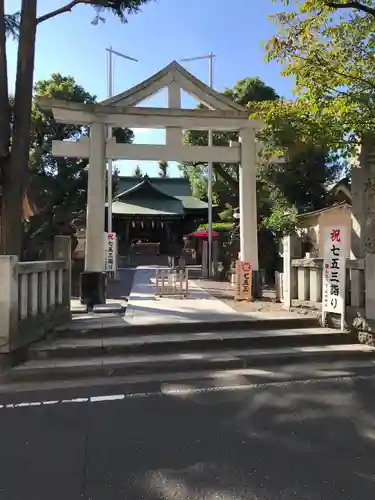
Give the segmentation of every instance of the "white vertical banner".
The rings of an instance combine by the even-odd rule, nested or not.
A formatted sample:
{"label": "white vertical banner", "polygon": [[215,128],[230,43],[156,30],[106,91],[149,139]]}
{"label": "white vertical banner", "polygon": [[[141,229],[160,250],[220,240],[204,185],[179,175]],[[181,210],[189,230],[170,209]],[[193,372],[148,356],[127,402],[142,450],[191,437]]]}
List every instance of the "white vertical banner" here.
{"label": "white vertical banner", "polygon": [[328,226],[323,229],[324,252],[323,269],[322,311],[322,318],[323,326],[325,323],[326,313],[335,313],[341,315],[341,329],[344,330],[345,312],[345,308],[346,268],[346,261],[348,241],[348,229],[344,226]]}
{"label": "white vertical banner", "polygon": [[283,307],[289,311],[292,305],[291,284],[291,236],[289,235],[284,237],[282,241],[283,247],[283,253],[282,251],[283,259]]}
{"label": "white vertical banner", "polygon": [[116,272],[117,268],[117,242],[116,233],[110,232],[112,233],[104,233],[104,268],[106,272]]}

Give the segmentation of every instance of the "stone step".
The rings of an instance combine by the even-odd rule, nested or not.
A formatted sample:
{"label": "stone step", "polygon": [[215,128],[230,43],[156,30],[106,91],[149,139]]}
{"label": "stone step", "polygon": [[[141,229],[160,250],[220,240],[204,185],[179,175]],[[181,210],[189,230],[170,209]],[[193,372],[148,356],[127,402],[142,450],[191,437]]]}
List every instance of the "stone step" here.
{"label": "stone step", "polygon": [[99,356],[135,354],[157,354],[202,351],[215,351],[244,348],[258,349],[262,347],[300,347],[312,345],[339,344],[349,343],[350,335],[337,330],[318,328],[304,329],[272,330],[266,331],[257,330],[251,331],[243,330],[235,331],[186,333],[171,333],[147,335],[124,335],[120,337],[109,337],[105,336],[92,338],[80,337],[67,337],[51,339],[33,344],[29,349],[28,353],[29,359],[65,358],[70,359],[75,357],[79,358]]}
{"label": "stone step", "polygon": [[72,315],[84,314],[88,312],[88,309],[86,305],[81,305],[75,305],[71,306],[70,310]]}
{"label": "stone step", "polygon": [[[98,317],[99,314],[106,313],[106,314],[110,313],[115,314],[124,315],[127,306],[119,303],[107,303],[95,305],[90,313],[95,317],[96,316]],[[88,314],[89,312],[87,305],[81,304],[79,305],[75,305],[71,306],[70,310],[72,315],[81,315]]]}
{"label": "stone step", "polygon": [[134,324],[126,322],[126,315],[124,318],[114,317],[101,317],[86,320],[81,317],[64,326],[55,331],[59,336],[70,337],[84,336],[88,338],[93,338],[106,336],[111,337],[122,337],[125,335],[148,335],[166,333],[198,333],[210,331],[216,331],[216,332],[245,330],[252,331],[268,330],[299,329],[319,327],[319,322],[317,318],[301,316],[291,317],[269,318],[265,319],[257,316],[244,316],[239,319],[232,320],[214,321],[182,321],[176,324],[176,322],[156,323]]}
{"label": "stone step", "polygon": [[233,369],[243,369],[262,366],[308,363],[321,361],[327,363],[343,360],[366,359],[375,357],[375,349],[368,346],[351,344],[338,345],[312,346],[264,349],[241,349],[216,352],[209,351],[203,352],[185,352],[154,355],[136,355],[65,359],[31,360],[13,368],[6,376],[9,382],[26,381],[44,381],[99,377],[110,377],[143,374],[168,373],[175,372],[188,372],[192,370],[211,371]]}

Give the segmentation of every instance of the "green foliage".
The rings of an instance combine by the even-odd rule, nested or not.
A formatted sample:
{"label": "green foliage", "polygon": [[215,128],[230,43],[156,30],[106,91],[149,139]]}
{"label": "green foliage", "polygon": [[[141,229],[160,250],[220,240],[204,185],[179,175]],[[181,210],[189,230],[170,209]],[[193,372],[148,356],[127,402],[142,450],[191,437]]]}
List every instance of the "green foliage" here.
{"label": "green foliage", "polygon": [[267,85],[258,77],[248,77],[241,80],[236,83],[233,89],[225,89],[223,93],[224,95],[233,101],[245,107],[250,107],[249,103],[264,101],[273,101],[280,98],[273,88]]}
{"label": "green foliage", "polygon": [[[81,4],[88,5],[94,8],[95,14],[91,24],[97,25],[100,22],[105,22],[105,13],[111,13],[119,18],[124,23],[128,23],[128,16],[132,14],[136,14],[140,12],[142,6],[149,3],[154,0],[74,0],[74,2],[70,1],[55,10],[42,14],[37,20],[38,24],[46,21],[61,14],[68,13],[76,6]],[[12,36],[13,38],[17,38],[19,34],[20,22],[20,12],[16,12],[12,14],[5,14],[4,16],[5,28],[7,36]]]}
{"label": "green foliage", "polygon": [[276,205],[273,209],[270,215],[263,218],[262,222],[262,226],[278,236],[291,234],[295,230],[297,223],[297,210],[294,206],[290,209],[286,209],[283,205],[279,206]]}
{"label": "green foliage", "polygon": [[[96,11],[94,24],[104,20],[103,15],[107,12],[114,14],[123,22],[127,22],[128,15],[139,12],[140,8],[153,0],[76,0],[68,1],[54,10],[43,14],[37,19],[37,0],[21,2],[21,13],[5,13],[4,1],[0,5],[0,26],[6,29],[2,36],[0,54],[0,170],[3,194],[1,198],[0,252],[7,254],[13,254],[21,256],[22,246],[22,226],[23,202],[30,186],[30,179],[28,179],[28,169],[29,153],[27,140],[31,126],[33,79],[37,25],[62,14],[71,12],[78,5],[91,5]],[[14,116],[10,117],[7,75],[7,58],[4,36],[19,37],[19,46],[17,60],[17,74],[15,92]],[[127,135],[126,141],[131,138],[131,133],[126,134],[116,130],[115,135]],[[38,153],[34,151],[33,155],[47,156],[42,152]]]}
{"label": "green foliage", "polygon": [[133,176],[140,178],[144,177],[143,176],[143,174],[141,169],[138,164],[133,171]]}
{"label": "green foliage", "polygon": [[[213,231],[222,232],[229,231],[232,229],[233,225],[233,223],[231,222],[216,222],[212,224]],[[207,230],[208,228],[208,224],[202,224],[200,225],[199,225],[198,229],[203,229]]]}
{"label": "green foliage", "polygon": [[[232,90],[228,89],[224,92],[226,96],[251,109],[253,117],[262,119],[266,125],[259,135],[264,147],[258,166],[257,185],[258,217],[260,230],[266,229],[277,235],[288,230],[290,223],[285,219],[285,230],[279,212],[292,212],[296,208],[301,212],[322,208],[327,202],[326,184],[336,181],[344,166],[337,156],[328,149],[327,144],[331,139],[327,130],[331,118],[327,116],[325,121],[318,119],[313,109],[304,105],[302,101],[290,102],[279,99],[277,93],[258,78],[247,78],[238,82]],[[239,206],[238,191],[238,167],[234,165],[214,164],[214,174],[213,185],[214,201],[222,210],[220,216],[229,219],[232,215],[227,208]],[[182,167],[185,175],[192,183],[194,195],[207,200],[207,166],[203,164],[195,164]],[[208,145],[208,135],[199,131],[189,131],[185,137],[186,144]],[[229,141],[238,139],[237,133],[213,133],[213,141],[214,145],[228,145]],[[272,156],[282,156],[286,162],[276,164],[271,161]]]}
{"label": "green foliage", "polygon": [[233,217],[234,211],[233,207],[229,204],[228,203],[225,205],[225,209],[221,212],[219,214],[220,219],[223,221],[233,221]]}
{"label": "green foliage", "polygon": [[276,60],[284,66],[283,75],[294,77],[296,90],[302,105],[316,115],[315,122],[319,128],[324,129],[328,145],[341,148],[342,152],[351,153],[359,137],[374,129],[375,121],[375,4],[373,0],[350,2],[319,0],[280,0],[276,2],[287,8],[273,18],[278,27],[278,34],[267,43],[268,60]]}
{"label": "green foliage", "polygon": [[158,165],[159,171],[158,173],[160,177],[164,178],[168,177],[168,162],[164,161],[159,161]]}
{"label": "green foliage", "polygon": [[16,13],[12,14],[5,14],[4,16],[4,20],[6,36],[9,37],[9,36],[15,39],[18,37],[20,22],[20,15],[19,13]]}
{"label": "green foliage", "polygon": [[126,23],[130,14],[135,14],[139,12],[142,6],[152,1],[153,0],[75,0],[72,2],[70,1],[53,11],[41,15],[38,19],[38,23],[43,22],[54,17],[71,11],[76,6],[82,4],[92,6],[95,10],[95,16],[91,24],[97,24],[105,21],[104,15],[107,13],[111,13],[119,18],[121,22]]}
{"label": "green foliage", "polygon": [[[74,125],[68,125],[57,123],[54,119],[52,113],[41,110],[34,101],[32,111],[32,124],[29,167],[32,174],[33,189],[37,192],[39,212],[25,225],[25,245],[35,241],[39,244],[50,240],[54,234],[72,232],[72,220],[85,209],[87,197],[87,172],[88,160],[75,158],[55,158],[52,154],[52,140],[75,140],[89,133],[87,128]],[[75,82],[74,77],[65,77],[59,74],[54,74],[48,79],[37,82],[35,86],[35,96],[44,96],[82,103],[94,103],[96,98]],[[129,130],[114,129],[113,134],[121,142],[133,142],[133,132]]]}
{"label": "green foliage", "polygon": [[[230,259],[229,255],[230,251],[230,243],[231,237],[233,230],[233,223],[227,222],[223,222],[219,223],[212,223],[212,229],[219,234],[218,238],[220,242],[220,253],[219,260],[224,262],[227,268],[230,264]],[[198,228],[198,230],[208,230],[208,224],[201,224]]]}
{"label": "green foliage", "polygon": [[97,12],[97,15],[93,22],[95,25],[98,21],[102,21],[106,20],[101,16],[106,10],[111,12],[118,17],[119,17],[122,22],[127,22],[127,16],[130,14],[134,14],[139,12],[142,5],[150,2],[152,0],[94,0],[91,2]]}
{"label": "green foliage", "polygon": [[[226,164],[214,164],[213,169],[214,173],[213,188],[215,199],[215,203],[223,207],[227,204],[234,206],[238,206],[238,165]],[[268,100],[277,99],[278,97],[275,91],[258,78],[246,78],[237,82],[233,89],[228,89],[224,90],[223,94],[237,103],[247,107],[259,100]],[[207,186],[207,165],[203,164],[188,164],[181,167],[186,177],[188,177],[193,187],[194,195],[206,200]],[[208,145],[208,132],[196,131],[188,131],[184,137],[185,144],[201,146]],[[213,144],[217,146],[228,146],[230,141],[238,141],[238,133],[234,132],[213,132]]]}

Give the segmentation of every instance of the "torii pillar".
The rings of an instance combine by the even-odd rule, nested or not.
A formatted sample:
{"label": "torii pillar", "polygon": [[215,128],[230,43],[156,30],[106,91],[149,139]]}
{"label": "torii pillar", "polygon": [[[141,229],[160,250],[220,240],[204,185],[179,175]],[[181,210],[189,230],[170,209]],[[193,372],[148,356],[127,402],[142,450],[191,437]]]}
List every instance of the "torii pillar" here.
{"label": "torii pillar", "polygon": [[239,135],[241,146],[241,159],[239,171],[239,198],[240,220],[240,257],[242,261],[246,261],[251,264],[253,272],[253,295],[257,298],[259,291],[259,266],[258,249],[257,218],[257,197],[256,174],[256,163],[257,158],[255,134],[255,129],[248,127],[241,129]]}
{"label": "torii pillar", "polygon": [[90,125],[88,183],[87,197],[86,234],[85,257],[85,269],[81,276],[81,303],[86,304],[91,307],[98,304],[104,304],[106,301],[106,274],[104,271],[104,255],[105,207],[105,178],[106,148],[106,129],[103,123],[98,122],[94,122]]}

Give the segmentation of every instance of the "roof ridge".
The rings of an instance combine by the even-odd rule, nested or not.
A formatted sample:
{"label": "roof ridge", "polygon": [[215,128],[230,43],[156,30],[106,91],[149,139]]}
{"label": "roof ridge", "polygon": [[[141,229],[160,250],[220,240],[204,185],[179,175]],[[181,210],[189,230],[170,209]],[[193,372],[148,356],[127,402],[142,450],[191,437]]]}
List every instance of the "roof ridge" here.
{"label": "roof ridge", "polygon": [[313,216],[331,209],[346,205],[349,207],[353,207],[351,203],[347,201],[343,201],[339,202],[335,202],[332,204],[326,207],[312,211],[299,214],[298,213],[298,218],[308,216]]}
{"label": "roof ridge", "polygon": [[161,195],[162,198],[167,199],[173,199],[177,201],[179,200],[174,196],[168,194],[162,191],[155,186],[154,186],[152,182],[150,182],[150,178],[146,174],[138,183],[126,190],[119,194],[115,196],[114,200],[118,200],[123,197],[131,194],[141,190],[146,186],[150,186],[152,190],[156,191],[157,193]]}
{"label": "roof ridge", "polygon": [[[167,177],[153,176],[149,176],[146,174],[142,179],[143,179],[147,176],[147,178],[154,181],[154,180],[161,181],[176,181],[176,180],[190,183],[189,179],[187,179],[183,177]],[[128,176],[118,175],[117,178],[120,179],[130,179],[134,180],[139,178],[136,176]]]}

